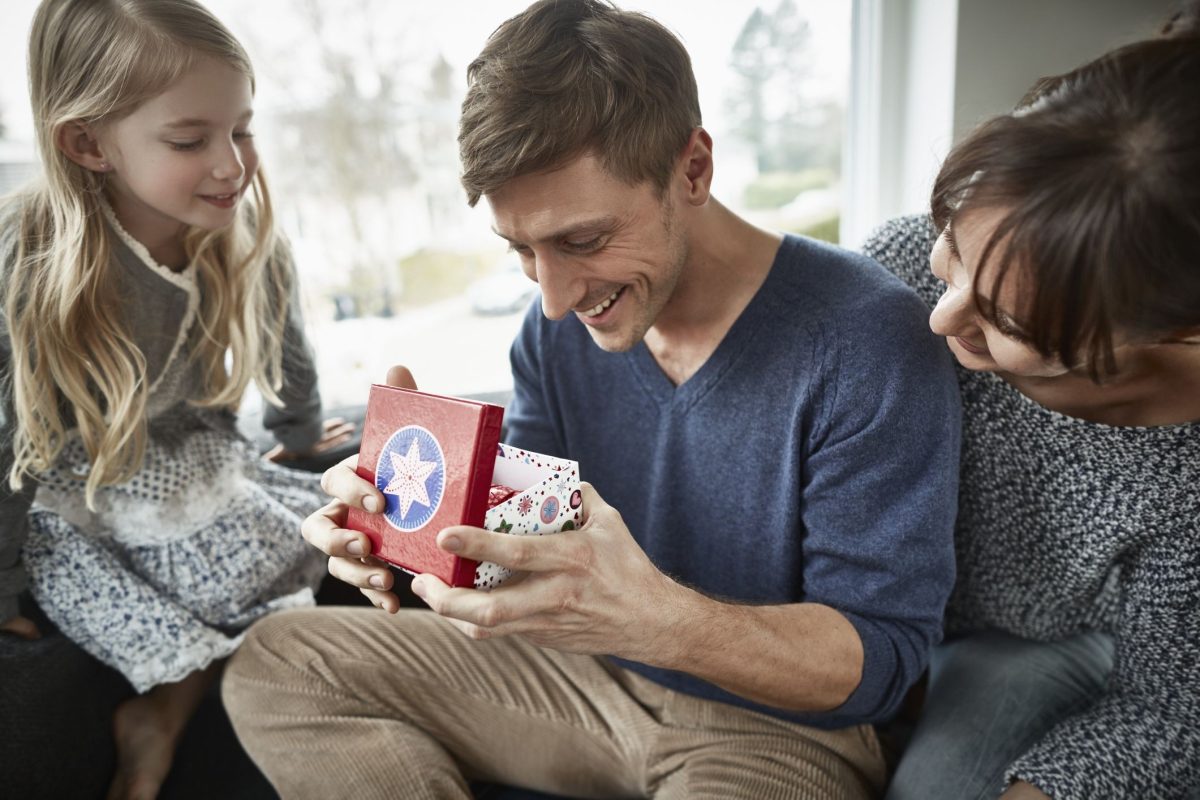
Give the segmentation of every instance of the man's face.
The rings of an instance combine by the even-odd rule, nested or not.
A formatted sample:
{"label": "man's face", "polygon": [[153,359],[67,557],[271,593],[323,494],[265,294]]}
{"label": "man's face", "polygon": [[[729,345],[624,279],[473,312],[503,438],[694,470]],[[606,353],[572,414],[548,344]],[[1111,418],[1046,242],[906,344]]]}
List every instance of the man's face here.
{"label": "man's face", "polygon": [[611,176],[594,155],[583,155],[556,171],[518,176],[487,197],[494,219],[494,229],[519,254],[525,274],[540,285],[544,315],[557,320],[572,312],[586,327],[597,345],[609,352],[627,351],[642,340],[674,293],[686,256],[686,245],[668,191],[661,198],[648,181],[633,187]]}

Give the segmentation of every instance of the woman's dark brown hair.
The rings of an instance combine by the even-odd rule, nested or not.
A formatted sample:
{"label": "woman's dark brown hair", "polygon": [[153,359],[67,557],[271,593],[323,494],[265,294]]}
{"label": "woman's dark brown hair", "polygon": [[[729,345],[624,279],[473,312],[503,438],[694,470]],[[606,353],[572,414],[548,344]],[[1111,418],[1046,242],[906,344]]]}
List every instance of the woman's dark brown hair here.
{"label": "woman's dark brown hair", "polygon": [[[1154,342],[1200,331],[1200,36],[1176,28],[1155,39],[1139,42],[1111,52],[1067,74],[1038,83],[1015,113],[989,120],[953,149],[936,178],[931,209],[938,228],[972,209],[1001,209],[1004,215],[985,246],[975,272],[977,279],[991,259],[997,258],[989,295],[995,298],[1016,264],[1022,273],[1025,304],[1018,312],[1034,346],[1045,357],[1057,357],[1070,368],[1083,363],[1096,381],[1114,373],[1113,336]],[[996,308],[981,302],[980,309],[995,324]]]}

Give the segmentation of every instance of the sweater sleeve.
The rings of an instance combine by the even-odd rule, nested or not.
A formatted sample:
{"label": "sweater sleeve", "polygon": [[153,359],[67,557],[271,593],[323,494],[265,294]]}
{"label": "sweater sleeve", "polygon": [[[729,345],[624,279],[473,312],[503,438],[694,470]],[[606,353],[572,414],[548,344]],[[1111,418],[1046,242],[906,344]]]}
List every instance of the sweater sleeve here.
{"label": "sweater sleeve", "polygon": [[285,273],[289,286],[289,304],[283,334],[282,385],[279,396],[283,406],[276,406],[267,401],[264,405],[263,424],[286,449],[296,453],[307,453],[319,439],[323,430],[322,409],[314,356],[304,330],[298,282],[288,248],[280,244],[278,257],[285,259]]}
{"label": "sweater sleeve", "polygon": [[[27,517],[36,488],[33,480],[26,478],[22,491],[14,492],[9,488],[8,477],[14,460],[13,443],[14,418],[11,377],[9,373],[11,365],[11,343],[8,323],[3,311],[5,298],[0,295],[0,622],[18,614],[17,597],[27,586],[27,577],[21,563],[21,552],[27,533]],[[6,214],[6,223],[0,233],[0,285],[6,286],[16,255],[16,221]]]}
{"label": "sweater sleeve", "polygon": [[1187,798],[1200,787],[1200,537],[1195,524],[1178,529],[1179,536],[1165,537],[1124,565],[1119,622],[1115,631],[1116,659],[1106,692],[1093,706],[1061,722],[1010,767],[1006,779],[1031,782],[1056,800],[1079,800],[1102,797]]}
{"label": "sweater sleeve", "polygon": [[4,439],[0,447],[0,548],[0,623],[18,614],[17,597],[27,586],[27,577],[20,560],[21,552],[27,533],[27,517],[36,488],[34,482],[27,478],[21,491],[15,492],[9,488],[7,477],[13,463],[12,434],[9,411],[6,407],[0,434]]}
{"label": "sweater sleeve", "polygon": [[879,721],[890,717],[927,665],[930,650],[941,640],[943,612],[955,578],[953,528],[956,515],[961,416],[959,394],[948,352],[927,326],[928,312],[910,292],[891,282],[882,300],[851,313],[836,309],[825,325],[825,384],[819,420],[811,437],[804,481],[805,598],[838,609],[858,631],[864,652],[861,684],[832,715],[848,721]]}

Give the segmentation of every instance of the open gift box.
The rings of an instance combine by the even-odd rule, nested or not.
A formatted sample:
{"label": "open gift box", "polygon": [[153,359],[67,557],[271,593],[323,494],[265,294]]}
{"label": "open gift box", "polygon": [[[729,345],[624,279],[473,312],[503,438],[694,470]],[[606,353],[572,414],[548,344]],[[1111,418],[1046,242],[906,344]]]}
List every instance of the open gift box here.
{"label": "open gift box", "polygon": [[[499,565],[462,558],[436,547],[436,534],[445,527],[462,524],[514,535],[543,535],[576,529],[582,515],[578,463],[522,450],[499,443],[503,409],[491,404],[380,385],[371,386],[357,469],[358,475],[374,483],[385,496],[384,513],[370,514],[351,508],[346,525],[369,536],[374,555],[412,574],[432,573],[451,586],[491,589],[511,577],[511,571]],[[512,488],[516,494],[489,509],[488,492],[494,483]]]}

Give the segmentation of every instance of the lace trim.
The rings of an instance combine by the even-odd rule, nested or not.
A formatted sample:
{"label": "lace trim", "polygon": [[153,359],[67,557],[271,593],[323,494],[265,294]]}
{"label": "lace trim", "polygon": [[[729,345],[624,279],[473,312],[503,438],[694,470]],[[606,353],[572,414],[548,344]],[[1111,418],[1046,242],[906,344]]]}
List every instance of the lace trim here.
{"label": "lace trim", "polygon": [[199,289],[196,282],[196,271],[194,263],[190,263],[181,271],[177,272],[155,261],[145,246],[130,235],[120,223],[108,202],[102,198],[100,204],[107,221],[121,240],[151,272],[186,292],[188,299],[188,303],[173,346],[167,359],[160,373],[147,390],[151,395],[157,390],[164,379],[171,374],[171,366],[185,345],[197,313],[199,302]]}
{"label": "lace trim", "polygon": [[[144,693],[158,684],[177,682],[219,660],[229,657],[241,644],[245,634],[228,637],[213,631],[205,631],[212,634],[187,645],[173,649],[168,659],[157,659],[136,665],[125,675],[138,693]],[[315,605],[315,598],[311,589],[306,587],[296,592],[272,600],[265,605],[263,615],[291,608],[308,607]]]}

